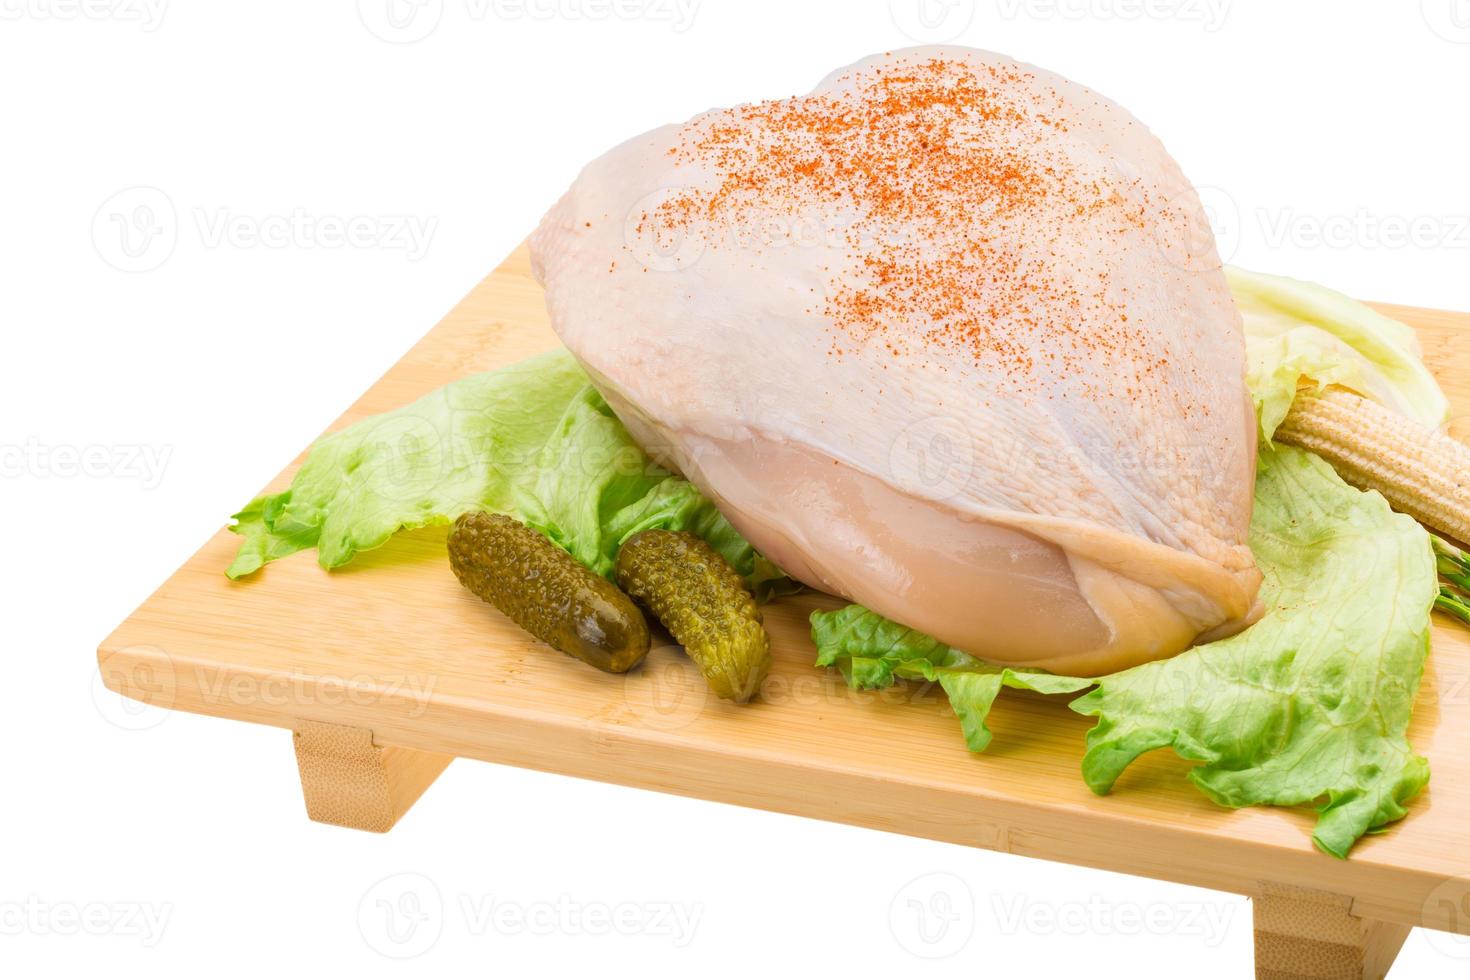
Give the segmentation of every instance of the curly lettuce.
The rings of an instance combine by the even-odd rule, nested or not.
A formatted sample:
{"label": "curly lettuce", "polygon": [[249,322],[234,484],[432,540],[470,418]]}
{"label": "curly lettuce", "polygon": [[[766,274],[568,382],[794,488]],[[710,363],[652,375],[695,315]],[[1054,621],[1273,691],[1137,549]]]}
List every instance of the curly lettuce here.
{"label": "curly lettuce", "polygon": [[1393,512],[1379,495],[1348,488],[1325,462],[1308,452],[1284,447],[1261,454],[1250,542],[1265,577],[1262,592],[1268,611],[1264,619],[1239,635],[1196,648],[1176,657],[1102,678],[1095,689],[1072,703],[1072,709],[1099,719],[1088,737],[1082,775],[1092,789],[1105,794],[1132,761],[1151,748],[1172,747],[1181,757],[1200,762],[1188,776],[1209,798],[1224,806],[1299,805],[1323,799],[1313,840],[1325,852],[1342,858],[1359,837],[1405,816],[1404,804],[1428,784],[1429,763],[1414,752],[1405,736],[1429,647],[1430,614],[1439,586],[1428,534],[1410,518]]}
{"label": "curly lettuce", "polygon": [[1244,325],[1247,348],[1247,380],[1256,405],[1262,439],[1269,440],[1286,415],[1299,389],[1316,390],[1328,385],[1341,385],[1434,429],[1448,420],[1449,403],[1422,361],[1420,345],[1412,329],[1343,294],[1314,283],[1227,267],[1226,274]]}
{"label": "curly lettuce", "polygon": [[1188,776],[1209,798],[1224,806],[1301,805],[1322,799],[1313,841],[1327,853],[1343,857],[1358,838],[1404,816],[1404,806],[1428,781],[1428,763],[1411,749],[1406,733],[1429,642],[1431,608],[1439,587],[1429,536],[1410,518],[1392,512],[1381,496],[1350,488],[1318,456],[1285,446],[1261,452],[1250,542],[1263,573],[1263,619],[1239,635],[1097,680],[991,666],[857,605],[812,615],[819,665],[837,665],[854,687],[885,687],[899,679],[938,680],[950,699],[970,749],[981,752],[991,740],[985,720],[1002,686],[1062,694],[1094,688],[1070,704],[1074,711],[1097,718],[1082,763],[1083,778],[1096,793],[1106,793],[1138,755],[1166,746],[1198,764]]}
{"label": "curly lettuce", "polygon": [[380,547],[400,530],[450,523],[463,513],[482,510],[513,515],[543,533],[599,574],[610,577],[618,548],[630,535],[649,528],[690,531],[704,538],[737,569],[760,596],[787,589],[791,581],[759,554],[693,485],[656,463],[636,444],[568,351],[556,350],[510,366],[453,382],[402,408],[365,419],[318,441],[285,492],[260,496],[235,515],[231,530],[245,539],[227,573],[232,579],[249,575],[269,562],[315,547],[319,565],[330,570],[350,562],[358,553]]}
{"label": "curly lettuce", "polygon": [[939,682],[958,718],[969,750],[983,752],[993,737],[985,721],[1002,686],[1055,694],[1073,693],[1093,685],[1092,680],[1054,675],[1043,671],[1006,668],[990,665],[918,631],[900,625],[856,603],[832,612],[816,612],[811,615],[812,635],[818,650],[817,666],[837,666],[851,687],[862,690],[887,688],[900,679]]}

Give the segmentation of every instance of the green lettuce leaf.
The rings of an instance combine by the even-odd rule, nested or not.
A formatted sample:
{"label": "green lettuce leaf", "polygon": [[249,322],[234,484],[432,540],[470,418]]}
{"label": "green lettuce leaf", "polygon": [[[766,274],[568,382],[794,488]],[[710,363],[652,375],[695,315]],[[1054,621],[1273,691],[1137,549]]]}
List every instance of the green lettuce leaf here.
{"label": "green lettuce leaf", "polygon": [[515,506],[517,484],[528,479],[538,454],[558,426],[564,410],[589,382],[567,352],[552,352],[491,373],[472,376],[439,389],[402,408],[371,417],[317,441],[286,492],[258,497],[236,515],[233,530],[245,539],[227,574],[234,579],[252,573],[265,563],[314,546],[321,566],[332,569],[350,561],[359,552],[379,547],[399,530],[446,523],[472,508],[511,513]]}
{"label": "green lettuce leaf", "polygon": [[1092,680],[1054,675],[1041,671],[992,666],[918,631],[900,625],[856,603],[832,612],[815,612],[811,615],[812,635],[818,651],[817,666],[838,666],[850,686],[857,689],[886,688],[899,679],[939,682],[959,720],[969,750],[981,753],[993,738],[985,721],[1002,686],[1052,694],[1073,693],[1093,685]]}
{"label": "green lettuce leaf", "polygon": [[1342,385],[1433,428],[1442,425],[1448,419],[1449,405],[1437,383],[1422,363],[1420,346],[1412,329],[1347,296],[1318,284],[1226,267],[1229,284],[1242,316],[1247,342],[1247,381],[1256,404],[1263,439],[1270,439],[1288,411],[1299,387],[1315,390],[1330,384]]}
{"label": "green lettuce leaf", "polygon": [[657,464],[639,448],[569,353],[559,350],[449,384],[400,409],[368,418],[318,441],[286,491],[257,498],[236,515],[231,529],[245,538],[227,574],[238,579],[271,561],[314,547],[321,566],[331,569],[351,561],[357,553],[379,547],[399,530],[449,523],[465,512],[483,510],[513,515],[539,530],[598,573],[610,577],[618,548],[630,535],[649,528],[690,531],[704,538],[740,572],[760,597],[793,588],[791,581],[761,556],[691,484]]}
{"label": "green lettuce leaf", "polygon": [[1313,840],[1325,851],[1341,858],[1361,835],[1404,816],[1404,804],[1428,782],[1428,763],[1410,748],[1406,732],[1429,644],[1431,608],[1439,588],[1428,534],[1412,519],[1392,512],[1380,495],[1351,489],[1316,455],[1284,446],[1261,454],[1250,543],[1265,577],[1262,592],[1268,611],[1264,619],[1241,634],[1099,680],[1098,688],[1073,702],[1073,710],[1099,718],[1088,737],[1082,775],[1093,790],[1106,793],[1129,764],[1149,749],[1169,746],[1186,759],[1200,761],[1188,777],[1215,802],[1232,807],[1265,804],[1294,806],[1324,798]]}
{"label": "green lettuce leaf", "polygon": [[1428,782],[1428,763],[1412,751],[1405,735],[1429,643],[1429,612],[1439,588],[1429,537],[1412,519],[1393,513],[1379,495],[1350,488],[1318,456],[1287,446],[1261,453],[1250,542],[1264,575],[1265,616],[1247,631],[1164,660],[1094,680],[994,667],[857,605],[811,616],[819,665],[839,667],[853,687],[885,687],[900,679],[937,680],[949,696],[971,750],[982,751],[991,739],[985,720],[1002,686],[1059,695],[1096,687],[1071,703],[1074,710],[1099,719],[1088,736],[1082,776],[1094,792],[1107,793],[1132,760],[1152,748],[1171,747],[1183,758],[1198,762],[1189,779],[1222,806],[1299,805],[1325,799],[1313,838],[1320,848],[1341,858],[1361,835],[1404,816],[1403,804]]}

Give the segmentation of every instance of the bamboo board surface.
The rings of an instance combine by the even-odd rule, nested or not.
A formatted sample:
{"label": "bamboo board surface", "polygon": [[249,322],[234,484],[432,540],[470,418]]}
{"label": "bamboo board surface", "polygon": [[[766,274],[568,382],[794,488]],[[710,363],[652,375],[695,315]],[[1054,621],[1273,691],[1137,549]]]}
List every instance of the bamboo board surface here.
{"label": "bamboo board surface", "polygon": [[[814,667],[807,615],[840,603],[818,594],[782,599],[765,610],[776,662],[759,702],[737,707],[705,696],[702,680],[675,647],[656,647],[643,668],[623,678],[603,674],[541,646],[458,585],[446,564],[443,528],[411,532],[329,575],[303,552],[235,584],[223,576],[240,540],[222,529],[100,646],[98,659],[108,687],[166,707],[291,728],[316,721],[365,728],[382,744],[539,769],[1249,894],[1268,880],[1350,896],[1357,916],[1470,932],[1470,631],[1436,615],[1434,645],[1409,737],[1434,768],[1430,788],[1387,833],[1362,840],[1345,862],[1312,849],[1310,810],[1225,810],[1210,803],[1184,779],[1188,766],[1163,750],[1138,759],[1109,797],[1094,796],[1079,778],[1087,720],[1066,709],[1067,699],[1006,690],[990,716],[995,738],[985,755],[970,755],[941,691],[916,685],[885,692],[850,693],[838,675]],[[556,346],[523,247],[484,281],[333,425],[333,429],[400,405],[465,374],[497,367]],[[1456,353],[1470,335],[1470,315],[1381,306],[1420,330],[1427,358],[1460,415],[1470,412],[1470,360]],[[284,489],[304,453],[268,489]]]}

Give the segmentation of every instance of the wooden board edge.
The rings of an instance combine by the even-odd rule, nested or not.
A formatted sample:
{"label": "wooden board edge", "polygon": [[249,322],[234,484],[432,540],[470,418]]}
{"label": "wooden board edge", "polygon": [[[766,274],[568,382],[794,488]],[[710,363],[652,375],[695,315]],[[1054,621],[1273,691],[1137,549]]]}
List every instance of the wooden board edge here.
{"label": "wooden board edge", "polygon": [[[472,759],[620,785],[1214,889],[1246,896],[1256,895],[1262,850],[1282,878],[1310,888],[1353,896],[1355,914],[1389,922],[1470,933],[1470,923],[1459,918],[1453,907],[1427,907],[1426,898],[1446,884],[1439,876],[1242,839],[1212,842],[1209,861],[1197,859],[1199,839],[1187,826],[1166,827],[1119,815],[1088,814],[1086,834],[1077,832],[1078,815],[1063,806],[967,794],[921,784],[891,784],[883,798],[873,795],[863,774],[842,772],[812,760],[752,752],[742,757],[724,748],[682,744],[672,754],[662,733],[593,718],[576,724],[530,712],[489,717],[465,705],[421,702],[402,692],[383,692],[368,705],[342,704],[340,688],[317,689],[313,678],[271,676],[243,671],[205,676],[209,666],[145,646],[103,648],[104,681],[110,690],[170,709],[293,729],[319,707],[316,697],[334,700],[333,723],[370,729],[374,742],[435,755]],[[744,766],[749,778],[733,780],[715,775]],[[290,698],[260,697],[259,691],[290,689]],[[444,730],[463,733],[458,743],[445,745]],[[833,799],[849,801],[848,810],[833,812]]]}

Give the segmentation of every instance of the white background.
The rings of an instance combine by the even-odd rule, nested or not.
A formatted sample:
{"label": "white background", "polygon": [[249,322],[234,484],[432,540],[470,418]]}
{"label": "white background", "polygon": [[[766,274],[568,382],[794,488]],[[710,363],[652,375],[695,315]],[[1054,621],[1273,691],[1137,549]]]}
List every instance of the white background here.
{"label": "white background", "polygon": [[[568,0],[420,0],[394,28],[384,3],[0,0],[0,289],[4,635],[0,719],[7,748],[0,814],[0,973],[6,976],[403,975],[415,967],[454,977],[557,975],[722,976],[941,976],[1248,977],[1250,907],[1233,896],[470,762],[455,763],[392,834],[380,838],[306,822],[286,731],[191,716],[136,714],[95,686],[95,644],[520,240],[586,160],[631,134],[714,105],[799,93],[834,68],[875,50],[939,38],[1004,51],[1058,70],[1122,101],[1164,138],[1214,208],[1224,248],[1238,264],[1319,279],[1368,298],[1470,309],[1466,123],[1470,118],[1470,4],[1463,0],[1148,0],[994,0],[934,2],[926,28],[911,0],[815,3],[769,0],[623,0],[614,12]],[[1417,932],[1394,977],[1464,977],[1470,948]],[[625,906],[644,929],[597,936],[574,916]],[[352,218],[361,240],[333,245],[332,226]],[[935,913],[924,943],[911,899]],[[674,912],[694,921],[690,933],[667,927]],[[534,930],[513,927],[517,910],[538,920]],[[1163,925],[1128,927],[1130,911]],[[389,906],[403,930],[384,931]]]}

